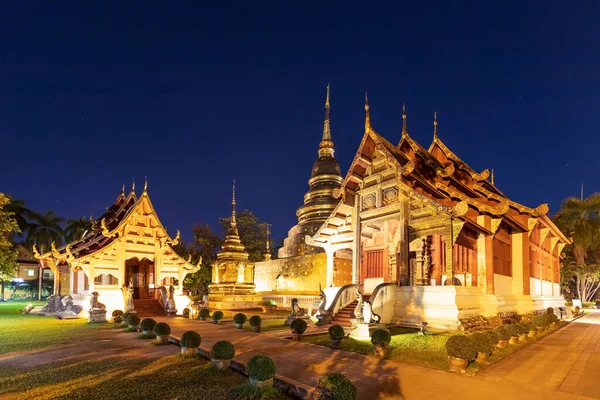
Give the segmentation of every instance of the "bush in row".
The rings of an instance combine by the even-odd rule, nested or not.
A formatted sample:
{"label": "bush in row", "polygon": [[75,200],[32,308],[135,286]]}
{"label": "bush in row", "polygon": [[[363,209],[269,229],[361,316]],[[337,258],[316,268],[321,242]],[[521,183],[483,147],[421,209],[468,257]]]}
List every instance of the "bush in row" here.
{"label": "bush in row", "polygon": [[474,349],[477,353],[481,353],[485,355],[489,355],[492,351],[494,346],[497,342],[493,342],[493,337],[489,335],[482,333],[475,333],[471,335],[471,339]]}
{"label": "bush in row", "polygon": [[448,356],[453,358],[460,359],[467,361],[467,362],[475,358],[477,354],[477,352],[472,339],[465,335],[456,335],[449,337],[445,345],[447,352]]}
{"label": "bush in row", "polygon": [[203,308],[199,310],[199,319],[204,320],[210,315],[209,309],[205,308]]}
{"label": "bush in row", "polygon": [[123,311],[121,310],[114,310],[112,313],[112,318],[114,323],[122,323],[123,319]]}
{"label": "bush in row", "polygon": [[247,316],[245,314],[241,313],[237,313],[234,317],[233,319],[237,329],[242,329],[244,324],[247,320]]}
{"label": "bush in row", "polygon": [[190,309],[186,307],[187,308],[184,308],[182,312],[182,316],[185,318],[189,318],[190,313]]}
{"label": "bush in row", "polygon": [[261,326],[262,322],[261,316],[255,315],[251,317],[250,316],[249,322],[250,326],[255,327]]}
{"label": "bush in row", "polygon": [[197,332],[193,331],[187,331],[181,336],[180,343],[180,347],[185,348],[196,348],[200,346],[201,342],[201,337]]}
{"label": "bush in row", "polygon": [[121,315],[122,323],[123,325],[127,325],[128,324],[127,319],[130,314],[131,313],[125,312]]}
{"label": "bush in row", "polygon": [[353,382],[342,374],[338,373],[330,373],[322,376],[319,380],[316,387],[318,393],[317,398],[324,400],[354,400],[357,396],[357,389]]}
{"label": "bush in row", "polygon": [[293,333],[298,335],[302,335],[305,331],[307,328],[307,324],[305,320],[301,318],[296,318],[291,322],[290,327]]}
{"label": "bush in row", "polygon": [[255,355],[248,361],[247,366],[247,372],[250,379],[255,381],[267,381],[273,378],[275,373],[275,365],[273,361],[270,357],[263,355]]}
{"label": "bush in row", "polygon": [[149,334],[149,332],[153,331],[157,323],[154,319],[150,318],[146,318],[140,322],[140,327],[145,335]]}
{"label": "bush in row", "polygon": [[234,347],[232,343],[228,341],[218,341],[212,346],[210,355],[212,360],[231,360],[235,355],[235,351]]}
{"label": "bush in row", "polygon": [[495,329],[495,331],[501,341],[507,341],[509,340],[511,336],[511,333],[503,324]]}
{"label": "bush in row", "polygon": [[213,323],[218,323],[223,317],[223,312],[221,311],[215,311],[212,316]]}
{"label": "bush in row", "polygon": [[132,313],[128,315],[127,320],[127,324],[132,328],[136,328],[138,327],[140,323],[140,319],[137,314],[133,313]]}

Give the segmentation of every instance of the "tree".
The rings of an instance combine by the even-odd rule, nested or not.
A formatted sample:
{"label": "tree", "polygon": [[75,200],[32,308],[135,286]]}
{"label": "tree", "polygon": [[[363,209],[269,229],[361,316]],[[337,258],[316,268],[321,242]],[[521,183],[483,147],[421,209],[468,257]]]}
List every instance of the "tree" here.
{"label": "tree", "polygon": [[[253,262],[263,261],[266,248],[266,224],[262,222],[249,210],[244,210],[236,215],[236,219],[237,227],[241,241],[249,255],[249,260]],[[226,234],[230,226],[231,217],[220,217],[219,222]]]}
{"label": "tree", "polygon": [[85,232],[91,229],[91,222],[84,217],[77,219],[71,219],[66,221],[64,233],[65,237],[65,242],[68,243],[81,238]]}
{"label": "tree", "polygon": [[1,287],[0,292],[0,301],[4,301],[4,291],[5,283],[14,276],[18,268],[17,257],[17,252],[9,238],[13,233],[18,233],[20,232],[18,224],[13,213],[7,210],[7,206],[10,202],[9,198],[0,192],[0,283]]}
{"label": "tree", "polygon": [[192,274],[188,274],[184,281],[184,287],[189,290],[193,296],[201,296],[208,292],[208,286],[211,282],[212,276],[212,264],[216,258],[217,252],[221,245],[222,241],[213,231],[209,224],[200,224],[194,228],[194,244],[187,246],[182,243],[175,247],[175,251],[182,257],[187,258],[191,255],[191,263],[196,265],[200,257],[202,257],[202,262],[199,270]]}
{"label": "tree", "polygon": [[595,193],[584,199],[568,198],[561,204],[561,208],[554,218],[556,225],[572,239],[572,244],[565,247],[565,261],[561,273],[561,278],[564,287],[568,287],[570,291],[574,291],[583,302],[588,302],[594,299],[600,287],[600,193]]}
{"label": "tree", "polygon": [[32,217],[27,236],[27,242],[30,244],[36,244],[41,253],[49,251],[51,247],[52,242],[55,242],[57,246],[62,243],[64,235],[61,225],[64,221],[64,219],[57,216],[52,210],[43,215],[33,215]]}
{"label": "tree", "polygon": [[22,236],[27,233],[29,226],[29,220],[36,214],[25,206],[25,202],[8,196],[9,202],[5,207],[5,211],[13,213],[14,220],[15,219],[19,229],[19,232],[14,232]]}

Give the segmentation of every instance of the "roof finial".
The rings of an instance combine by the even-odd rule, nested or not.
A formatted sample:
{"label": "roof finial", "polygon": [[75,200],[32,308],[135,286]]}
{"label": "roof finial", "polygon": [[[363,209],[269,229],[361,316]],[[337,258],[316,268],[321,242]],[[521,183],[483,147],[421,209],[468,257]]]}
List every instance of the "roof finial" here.
{"label": "roof finial", "polygon": [[495,179],[494,168],[492,168],[491,175],[491,184],[494,185],[495,185]]}
{"label": "roof finial", "polygon": [[325,104],[325,113],[323,131],[322,139],[319,146],[319,152],[318,150],[319,157],[333,157],[334,153],[333,142],[331,138],[330,121],[330,83],[327,86],[327,92]]}
{"label": "roof finial", "polygon": [[235,198],[235,178],[233,181],[232,200],[232,215],[231,224],[234,225],[236,224],[236,211],[235,207],[236,203]]}
{"label": "roof finial", "polygon": [[122,184],[121,196],[124,196],[125,194],[125,185],[123,181]]}
{"label": "roof finial", "polygon": [[135,192],[135,178],[132,178],[132,192]]}
{"label": "roof finial", "polygon": [[437,117],[437,113],[438,112],[434,111],[434,120],[433,124],[434,128],[434,140],[437,139],[438,139],[438,135],[437,124],[438,126]]}
{"label": "roof finial", "polygon": [[266,222],[265,221],[266,231],[266,246],[264,256],[266,261],[271,259],[270,242],[269,238],[270,232],[270,226],[272,225]]}
{"label": "roof finial", "polygon": [[147,176],[145,176],[145,180],[143,193],[145,193],[146,195],[147,191],[148,183]]}
{"label": "roof finial", "polygon": [[371,129],[370,118],[370,110],[368,102],[368,95],[366,91],[365,92],[365,113],[366,111],[365,118],[365,131],[367,131]]}
{"label": "roof finial", "polygon": [[403,103],[402,110],[402,117],[403,121],[402,130],[402,135],[403,137],[408,135],[407,126],[407,119],[406,108],[405,103]]}

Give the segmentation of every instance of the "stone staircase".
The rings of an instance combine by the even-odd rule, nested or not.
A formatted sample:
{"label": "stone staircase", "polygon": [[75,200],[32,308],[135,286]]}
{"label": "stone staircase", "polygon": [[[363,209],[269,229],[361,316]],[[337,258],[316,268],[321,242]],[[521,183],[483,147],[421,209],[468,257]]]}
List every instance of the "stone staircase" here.
{"label": "stone staircase", "polygon": [[158,300],[152,299],[135,299],[134,302],[134,306],[137,313],[140,318],[148,317],[163,316],[165,315],[165,312]]}
{"label": "stone staircase", "polygon": [[358,303],[358,301],[354,301],[343,308],[335,314],[331,321],[331,324],[335,324],[339,325],[343,327],[350,327],[351,323],[350,319],[354,316],[353,315],[354,310]]}

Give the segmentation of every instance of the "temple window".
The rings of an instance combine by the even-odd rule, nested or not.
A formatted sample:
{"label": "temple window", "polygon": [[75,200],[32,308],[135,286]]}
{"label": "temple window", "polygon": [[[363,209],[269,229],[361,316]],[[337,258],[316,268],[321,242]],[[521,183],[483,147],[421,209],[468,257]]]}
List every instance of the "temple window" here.
{"label": "temple window", "polygon": [[511,228],[502,223],[496,233],[493,240],[493,257],[494,273],[499,275],[512,276],[512,260],[511,237]]}
{"label": "temple window", "polygon": [[383,277],[383,250],[374,250],[372,251],[366,251],[365,255],[366,267],[366,274],[365,278],[374,278]]}
{"label": "temple window", "polygon": [[117,278],[111,274],[102,274],[100,275],[95,277],[94,280],[94,284],[97,285],[118,285],[118,278]]}

